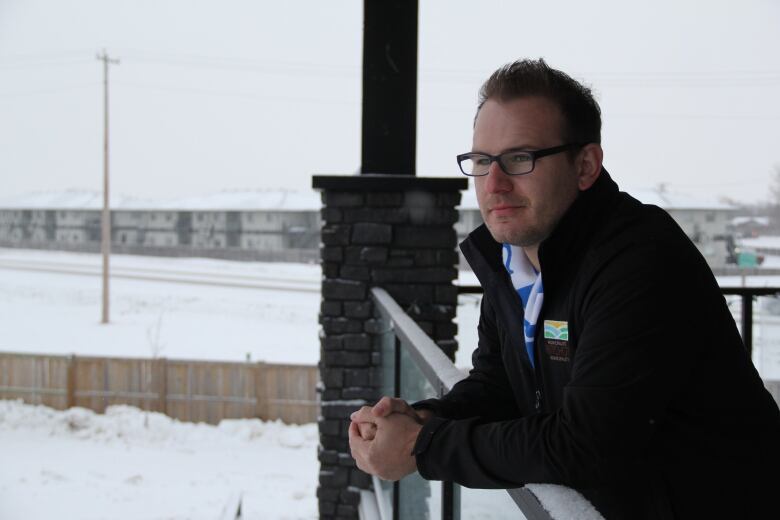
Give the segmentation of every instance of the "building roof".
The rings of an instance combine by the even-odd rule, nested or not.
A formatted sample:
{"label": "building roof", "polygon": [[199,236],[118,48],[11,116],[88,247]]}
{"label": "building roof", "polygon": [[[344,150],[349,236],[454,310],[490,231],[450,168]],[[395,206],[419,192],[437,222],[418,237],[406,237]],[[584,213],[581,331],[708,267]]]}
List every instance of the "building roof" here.
{"label": "building roof", "polygon": [[[137,210],[232,211],[236,210],[295,211],[315,211],[321,208],[321,195],[314,191],[266,190],[238,190],[201,196],[154,200],[130,197],[119,195],[111,196],[111,208],[115,210]],[[0,209],[17,209],[92,210],[101,209],[103,204],[102,192],[78,190],[69,190],[56,192],[37,192],[15,197],[0,198]]]}

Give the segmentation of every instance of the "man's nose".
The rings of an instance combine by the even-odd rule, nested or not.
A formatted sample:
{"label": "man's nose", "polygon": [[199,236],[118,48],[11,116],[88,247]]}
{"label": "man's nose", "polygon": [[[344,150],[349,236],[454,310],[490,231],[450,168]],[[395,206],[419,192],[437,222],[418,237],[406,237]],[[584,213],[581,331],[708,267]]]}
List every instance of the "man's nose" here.
{"label": "man's nose", "polygon": [[492,161],[489,167],[488,173],[485,177],[485,184],[486,190],[490,193],[497,193],[512,191],[512,183],[510,178],[501,168],[498,161]]}

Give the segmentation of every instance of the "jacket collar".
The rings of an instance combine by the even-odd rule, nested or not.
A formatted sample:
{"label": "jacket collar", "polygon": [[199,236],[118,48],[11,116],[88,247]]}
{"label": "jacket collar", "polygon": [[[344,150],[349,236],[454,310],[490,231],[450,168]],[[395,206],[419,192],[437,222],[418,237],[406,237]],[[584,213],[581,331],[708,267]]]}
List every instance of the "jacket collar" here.
{"label": "jacket collar", "polygon": [[[546,291],[558,272],[566,266],[571,268],[580,263],[589,243],[614,205],[618,194],[618,186],[603,167],[600,175],[591,188],[581,193],[567,211],[549,237],[540,244],[539,255]],[[469,235],[460,246],[463,253],[484,288],[507,279],[507,273],[501,261],[501,244],[495,241],[486,226],[482,224]]]}

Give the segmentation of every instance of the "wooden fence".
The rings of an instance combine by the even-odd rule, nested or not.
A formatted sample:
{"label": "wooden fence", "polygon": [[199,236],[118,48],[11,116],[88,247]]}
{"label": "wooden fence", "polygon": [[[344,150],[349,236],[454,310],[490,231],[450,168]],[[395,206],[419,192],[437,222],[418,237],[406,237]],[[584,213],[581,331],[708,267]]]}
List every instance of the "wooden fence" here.
{"label": "wooden fence", "polygon": [[301,424],[316,421],[319,413],[317,390],[318,370],[313,366],[178,360],[35,355],[14,353],[0,353],[0,399],[20,399],[29,404],[41,404],[57,409],[79,406],[101,413],[112,404],[128,404],[144,410],[161,412],[182,421],[216,423],[227,418],[260,418],[266,420],[280,419],[287,423]]}

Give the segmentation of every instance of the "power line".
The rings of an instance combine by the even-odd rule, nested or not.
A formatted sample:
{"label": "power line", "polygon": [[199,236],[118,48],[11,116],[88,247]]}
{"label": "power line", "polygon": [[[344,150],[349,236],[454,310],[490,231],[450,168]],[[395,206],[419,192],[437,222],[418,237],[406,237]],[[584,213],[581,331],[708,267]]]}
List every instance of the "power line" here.
{"label": "power line", "polygon": [[71,85],[41,89],[18,91],[0,91],[0,97],[23,97],[58,93],[84,89],[97,86],[100,83],[94,82],[75,85]]}

